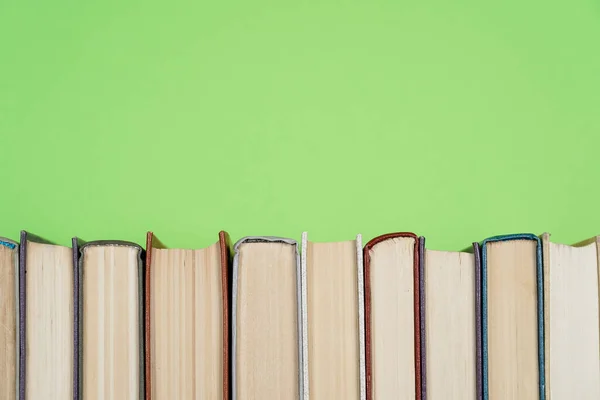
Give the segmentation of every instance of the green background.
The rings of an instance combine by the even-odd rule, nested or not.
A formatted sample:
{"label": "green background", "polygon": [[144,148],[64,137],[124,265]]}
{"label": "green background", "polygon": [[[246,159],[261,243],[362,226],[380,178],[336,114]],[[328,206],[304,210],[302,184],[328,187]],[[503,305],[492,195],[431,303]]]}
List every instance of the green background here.
{"label": "green background", "polygon": [[65,245],[74,234],[85,239],[124,239],[143,243],[146,230],[152,230],[170,247],[203,247],[217,240],[217,230],[227,229],[234,240],[246,235],[274,235],[298,238],[304,229],[314,241],[347,240],[362,232],[364,241],[389,231],[408,230],[427,236],[429,248],[458,250],[494,234],[551,231],[554,240],[570,243],[600,233],[600,215],[597,210],[600,131],[600,3],[591,0],[482,2],[478,1],[266,1],[105,1],[93,3],[62,0],[43,2],[0,0],[0,234],[15,239],[22,228]]}

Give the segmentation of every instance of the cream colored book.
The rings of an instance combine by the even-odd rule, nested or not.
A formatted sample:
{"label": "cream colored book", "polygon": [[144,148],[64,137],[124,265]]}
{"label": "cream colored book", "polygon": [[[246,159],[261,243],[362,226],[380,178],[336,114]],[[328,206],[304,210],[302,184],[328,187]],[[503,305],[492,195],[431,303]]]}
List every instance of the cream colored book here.
{"label": "cream colored book", "polygon": [[478,302],[480,293],[479,260],[479,246],[475,246],[474,252],[460,252],[438,251],[428,249],[424,250],[424,309],[425,341],[423,363],[426,369],[422,380],[426,382],[427,400],[480,400],[478,388],[479,378],[478,352],[480,346],[479,311]]}
{"label": "cream colored book", "polygon": [[488,238],[482,244],[482,311],[483,373],[483,399],[532,400],[545,399],[544,346],[543,276],[541,243],[539,238],[531,234],[517,234]]}
{"label": "cream colored book", "polygon": [[20,251],[20,341],[24,344],[19,355],[19,396],[21,400],[53,399],[60,400],[73,398],[75,362],[74,339],[74,314],[75,295],[74,284],[75,272],[72,248],[50,244],[26,232],[22,232]]}
{"label": "cream colored book", "polygon": [[16,242],[5,238],[0,237],[0,328],[0,372],[0,377],[2,384],[0,384],[0,399],[5,400],[13,400],[17,398],[18,384],[18,345],[19,341],[18,330],[18,275],[19,271],[18,266],[18,246]]}
{"label": "cream colored book", "polygon": [[269,399],[298,400],[302,397],[301,353],[300,262],[296,242],[290,239],[271,237],[245,237],[234,245],[232,317],[232,354],[233,400]]}
{"label": "cream colored book", "polygon": [[304,399],[327,399],[364,400],[366,395],[364,339],[364,289],[362,247],[362,240],[360,235],[353,241],[326,243],[309,242],[305,232],[302,237],[302,261],[303,349],[303,359]]}
{"label": "cream colored book", "polygon": [[123,399],[132,400],[142,399],[144,394],[143,377],[143,335],[142,274],[141,247],[133,243],[113,241],[97,241],[84,244],[81,248],[80,266],[83,279],[81,288],[82,302],[82,397],[87,400]]}
{"label": "cream colored book", "polygon": [[227,233],[219,232],[219,241],[203,249],[167,249],[152,233],[148,231],[146,251],[146,289],[145,293],[146,315],[145,327],[146,349],[146,400],[157,399],[219,399],[228,400],[228,336],[228,273],[229,249]]}
{"label": "cream colored book", "polygon": [[421,309],[420,305],[421,291],[419,244],[417,236],[413,233],[405,232],[396,232],[382,235],[372,239],[365,245],[364,254],[366,352],[367,400],[382,400],[394,398],[410,400],[420,400],[423,394],[421,360]]}
{"label": "cream colored book", "polygon": [[545,295],[546,391],[548,400],[593,400],[600,399],[600,316],[599,301],[600,236],[572,246],[550,242],[550,234],[544,234],[542,238],[545,280]]}

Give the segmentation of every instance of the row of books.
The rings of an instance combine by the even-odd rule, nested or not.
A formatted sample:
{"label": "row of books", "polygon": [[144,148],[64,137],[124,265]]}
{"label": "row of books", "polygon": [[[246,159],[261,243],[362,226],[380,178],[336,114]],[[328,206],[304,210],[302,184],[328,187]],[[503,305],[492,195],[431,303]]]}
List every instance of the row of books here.
{"label": "row of books", "polygon": [[19,243],[0,237],[0,399],[157,399],[302,399],[384,400],[389,399],[444,400],[533,399],[545,400],[600,399],[600,236],[572,246],[551,242],[549,235],[520,234],[491,237],[461,253],[427,249],[424,238],[405,232],[387,234],[372,239],[363,247],[361,234],[348,242],[314,243],[303,233],[301,247],[292,239],[259,236],[242,238],[231,247],[228,235],[221,231],[215,244],[198,250],[167,248],[149,231],[145,247],[123,241],[72,241],[72,248],[56,245],[23,231]]}

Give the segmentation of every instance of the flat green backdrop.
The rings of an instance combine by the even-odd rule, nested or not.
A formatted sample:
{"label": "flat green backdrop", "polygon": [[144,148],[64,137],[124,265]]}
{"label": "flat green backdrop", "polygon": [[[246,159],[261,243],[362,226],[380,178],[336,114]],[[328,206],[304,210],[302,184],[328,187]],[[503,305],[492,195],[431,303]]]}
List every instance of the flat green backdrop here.
{"label": "flat green backdrop", "polygon": [[146,230],[152,230],[170,247],[203,247],[217,240],[217,230],[227,229],[235,240],[245,235],[274,235],[298,238],[304,229],[316,241],[347,240],[362,232],[365,241],[386,231],[409,230],[428,237],[428,247],[456,251],[488,236],[506,233],[551,231],[555,240],[569,243],[599,234],[598,189],[600,130],[600,3],[594,0],[549,1],[512,0],[493,3],[478,1],[273,1],[111,0],[92,3],[63,0],[40,2],[0,0],[0,235],[16,239],[21,228],[66,245],[74,234],[85,239],[123,239],[143,243]]}

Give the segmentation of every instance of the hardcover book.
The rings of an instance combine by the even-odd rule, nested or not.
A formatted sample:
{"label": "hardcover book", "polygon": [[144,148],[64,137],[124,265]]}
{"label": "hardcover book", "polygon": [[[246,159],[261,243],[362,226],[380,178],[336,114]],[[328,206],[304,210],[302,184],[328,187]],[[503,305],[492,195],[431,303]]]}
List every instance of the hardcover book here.
{"label": "hardcover book", "polygon": [[544,344],[544,308],[543,291],[544,279],[542,267],[542,251],[540,239],[533,234],[517,234],[491,237],[483,241],[481,246],[482,270],[482,340],[483,362],[483,399],[545,399]]}
{"label": "hardcover book", "polygon": [[600,308],[599,280],[600,256],[600,237],[596,237],[571,246],[551,242],[549,233],[542,236],[544,270],[545,308],[545,320],[546,394],[548,400],[563,400],[578,399],[585,400],[600,399]]}
{"label": "hardcover book", "polygon": [[48,399],[66,399],[75,398],[77,355],[74,337],[76,292],[75,285],[76,267],[73,263],[74,258],[72,248],[55,245],[23,230],[20,237],[19,298],[19,400]]}
{"label": "hardcover book", "polygon": [[400,232],[387,234],[374,238],[365,245],[364,253],[366,355],[366,400],[380,400],[394,398],[421,400],[422,396],[421,346],[423,339],[421,320],[421,287],[422,289],[419,239],[414,233]]}
{"label": "hardcover book", "polygon": [[220,232],[217,242],[206,248],[193,250],[166,248],[152,232],[148,232],[146,245],[145,340],[146,399],[185,399],[200,398],[229,400],[229,388],[229,238],[226,232]]}
{"label": "hardcover book", "polygon": [[481,400],[481,304],[480,300],[481,288],[479,243],[474,243],[471,251],[454,252],[425,249],[425,239],[420,237],[421,264],[425,265],[422,274],[424,287],[421,305],[422,310],[421,325],[425,327],[424,343],[421,350],[422,362],[422,398],[432,400]]}
{"label": "hardcover book", "polygon": [[143,293],[143,249],[135,243],[120,241],[93,241],[80,245],[79,272],[81,279],[79,286],[80,308],[79,332],[77,342],[81,353],[80,390],[81,397],[87,400],[122,399],[144,399],[144,394]]}
{"label": "hardcover book", "polygon": [[356,240],[331,243],[318,243],[308,241],[307,233],[302,234],[302,299],[303,358],[304,400],[310,397],[317,399],[328,399],[365,400],[364,286],[362,258],[362,236],[357,235]]}
{"label": "hardcover book", "polygon": [[301,356],[302,352],[301,309],[301,277],[300,262],[297,244],[294,240],[274,237],[245,237],[237,242],[234,247],[232,317],[232,354],[233,400],[258,399],[302,399],[302,370]]}

